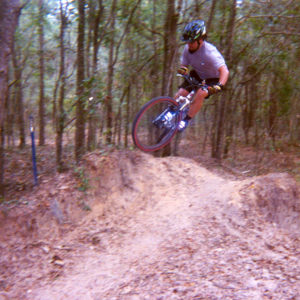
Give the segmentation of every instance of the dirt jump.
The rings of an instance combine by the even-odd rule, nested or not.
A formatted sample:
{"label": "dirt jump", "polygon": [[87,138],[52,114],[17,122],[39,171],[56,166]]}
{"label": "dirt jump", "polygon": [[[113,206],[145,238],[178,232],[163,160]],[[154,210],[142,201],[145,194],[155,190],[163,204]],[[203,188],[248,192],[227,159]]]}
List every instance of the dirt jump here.
{"label": "dirt jump", "polygon": [[0,271],[0,299],[73,299],[252,299],[300,299],[300,190],[293,178],[284,173],[272,173],[264,176],[240,179],[215,174],[191,159],[179,157],[158,158],[136,151],[113,151],[109,153],[92,152],[86,156],[76,177],[71,171],[43,181],[37,189],[29,192],[16,204],[12,203],[1,206],[0,223],[1,244]]}

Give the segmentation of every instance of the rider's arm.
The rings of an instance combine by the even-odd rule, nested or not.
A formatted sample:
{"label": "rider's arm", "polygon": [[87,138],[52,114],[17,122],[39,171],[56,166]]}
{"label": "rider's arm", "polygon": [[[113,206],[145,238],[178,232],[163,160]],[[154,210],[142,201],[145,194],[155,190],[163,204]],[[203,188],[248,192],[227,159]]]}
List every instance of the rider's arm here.
{"label": "rider's arm", "polygon": [[223,65],[218,69],[219,73],[219,83],[209,87],[208,90],[208,94],[211,95],[220,92],[223,88],[227,81],[229,76],[229,73],[228,69],[226,65]]}
{"label": "rider's arm", "polygon": [[227,81],[229,76],[229,72],[227,67],[228,66],[224,65],[222,66],[218,69],[219,71],[220,76],[219,77],[219,83],[223,86],[225,85]]}

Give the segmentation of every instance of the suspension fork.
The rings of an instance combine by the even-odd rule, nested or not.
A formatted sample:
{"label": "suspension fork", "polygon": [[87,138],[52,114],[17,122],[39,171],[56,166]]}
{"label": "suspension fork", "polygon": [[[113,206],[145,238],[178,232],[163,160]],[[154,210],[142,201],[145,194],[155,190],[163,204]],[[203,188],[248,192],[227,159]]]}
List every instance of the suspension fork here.
{"label": "suspension fork", "polygon": [[187,96],[183,96],[177,97],[179,98],[175,100],[180,104],[181,104],[179,110],[180,111],[182,112],[186,107],[190,106],[191,102],[192,104],[193,97],[195,93],[194,89],[193,91],[191,91]]}

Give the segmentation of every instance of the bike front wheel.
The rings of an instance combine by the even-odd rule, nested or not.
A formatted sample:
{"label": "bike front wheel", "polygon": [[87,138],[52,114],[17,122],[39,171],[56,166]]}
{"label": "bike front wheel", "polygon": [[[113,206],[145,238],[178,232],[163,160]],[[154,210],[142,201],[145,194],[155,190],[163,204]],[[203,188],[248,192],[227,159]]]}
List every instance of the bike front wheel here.
{"label": "bike front wheel", "polygon": [[[148,152],[156,151],[166,146],[170,142],[177,131],[181,116],[178,109],[179,105],[173,98],[167,97],[158,97],[152,99],[143,106],[134,119],[132,130],[132,137],[135,145],[143,151]],[[168,115],[168,118],[165,117],[168,112],[172,113]]]}

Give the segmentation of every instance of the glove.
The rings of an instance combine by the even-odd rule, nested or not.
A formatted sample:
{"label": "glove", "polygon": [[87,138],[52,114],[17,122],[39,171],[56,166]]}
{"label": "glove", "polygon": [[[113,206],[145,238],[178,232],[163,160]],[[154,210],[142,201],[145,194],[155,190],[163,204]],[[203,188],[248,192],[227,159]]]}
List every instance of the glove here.
{"label": "glove", "polygon": [[183,75],[187,75],[189,71],[187,67],[181,66],[177,71],[177,73]]}
{"label": "glove", "polygon": [[221,83],[217,83],[217,84],[208,87],[208,91],[209,95],[211,95],[215,94],[219,92],[223,89],[223,85]]}

